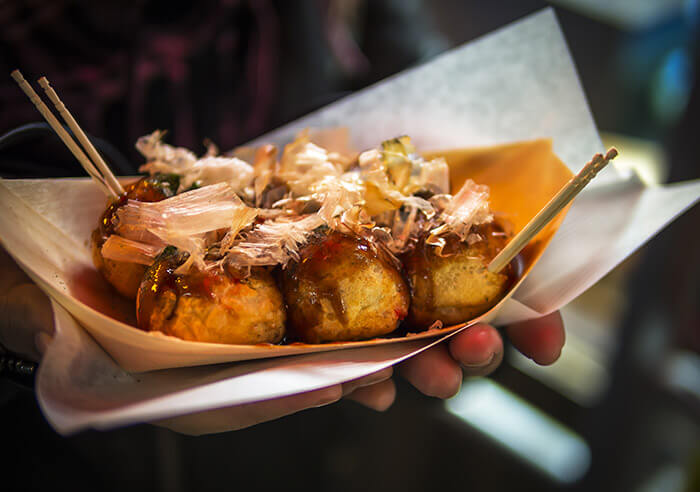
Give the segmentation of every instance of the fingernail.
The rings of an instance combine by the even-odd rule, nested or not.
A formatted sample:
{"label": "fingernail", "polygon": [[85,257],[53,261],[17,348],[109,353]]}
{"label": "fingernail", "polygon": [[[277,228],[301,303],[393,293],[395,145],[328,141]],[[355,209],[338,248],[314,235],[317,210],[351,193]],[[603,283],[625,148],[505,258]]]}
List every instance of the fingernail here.
{"label": "fingernail", "polygon": [[461,363],[462,367],[466,369],[473,369],[478,368],[485,367],[489,365],[495,360],[496,354],[497,353],[492,353],[490,357],[486,360],[482,362],[470,364],[471,363]]}

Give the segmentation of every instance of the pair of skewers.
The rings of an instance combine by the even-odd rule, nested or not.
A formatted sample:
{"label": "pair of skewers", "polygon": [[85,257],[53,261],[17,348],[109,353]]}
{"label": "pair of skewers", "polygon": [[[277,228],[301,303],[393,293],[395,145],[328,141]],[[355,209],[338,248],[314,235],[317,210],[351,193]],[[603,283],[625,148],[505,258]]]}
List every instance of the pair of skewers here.
{"label": "pair of skewers", "polygon": [[[125,192],[109,168],[51,86],[46,77],[41,77],[38,82],[74,134],[87,152],[89,158],[71,137],[25,79],[18,69],[10,74],[87,172],[98,184],[109,197],[116,199]],[[499,272],[514,259],[517,254],[562,210],[566,207],[595,176],[613,159],[619,154],[613,146],[604,154],[596,154],[548,203],[504,248],[488,265],[489,272]]]}
{"label": "pair of skewers", "polygon": [[25,79],[19,70],[14,70],[10,75],[25,93],[48,123],[57,134],[86,171],[109,197],[115,199],[123,194],[124,190],[104,160],[95,148],[50,84],[46,77],[41,77],[38,82],[54,105],[59,114],[64,120],[82,146],[82,149],[64,128],[48,107]]}

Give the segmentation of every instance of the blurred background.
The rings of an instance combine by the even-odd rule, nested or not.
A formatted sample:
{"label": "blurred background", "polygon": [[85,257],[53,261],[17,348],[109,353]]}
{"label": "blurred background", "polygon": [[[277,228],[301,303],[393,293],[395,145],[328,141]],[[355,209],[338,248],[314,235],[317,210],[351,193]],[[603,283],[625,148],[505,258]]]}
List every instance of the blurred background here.
{"label": "blurred background", "polygon": [[[427,398],[399,379],[397,403],[386,413],[378,414],[348,401],[233,433],[193,439],[146,425],[108,432],[86,432],[70,438],[59,437],[42,418],[32,392],[13,391],[5,380],[0,388],[0,425],[3,447],[11,453],[3,461],[1,482],[11,491],[65,486],[103,490],[336,490],[533,490],[700,491],[700,207],[694,208],[563,311],[568,340],[559,362],[541,368],[508,347],[503,365],[490,378],[466,379],[461,393],[447,402]],[[47,74],[86,131],[112,145],[110,160],[119,173],[132,174],[140,161],[132,148],[136,137],[154,128],[170,128],[169,142],[203,151],[206,137],[225,150],[343,96],[547,6],[554,6],[604,142],[622,150],[617,166],[635,169],[649,185],[700,178],[700,85],[698,81],[700,3],[696,0],[565,0],[419,1],[415,0],[243,1],[4,1],[0,5],[0,74],[20,66],[28,80]],[[51,137],[39,131],[24,141],[0,148],[3,177],[84,175],[69,154]],[[8,76],[0,80],[0,135],[38,116]]]}

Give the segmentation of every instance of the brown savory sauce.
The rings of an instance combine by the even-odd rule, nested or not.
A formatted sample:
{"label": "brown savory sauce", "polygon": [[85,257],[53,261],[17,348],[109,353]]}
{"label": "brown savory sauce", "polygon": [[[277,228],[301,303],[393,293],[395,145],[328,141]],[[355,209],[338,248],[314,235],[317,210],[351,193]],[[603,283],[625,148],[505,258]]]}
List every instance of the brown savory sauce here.
{"label": "brown savory sauce", "polygon": [[[285,298],[289,312],[290,306],[302,297],[311,305],[302,307],[295,306],[294,312],[290,317],[288,325],[288,343],[298,339],[309,339],[314,328],[322,323],[323,310],[320,305],[323,299],[327,301],[339,323],[344,327],[348,327],[347,308],[339,283],[342,277],[333,271],[333,262],[338,258],[350,259],[357,268],[362,268],[370,262],[379,261],[393,272],[395,269],[379,250],[364,239],[335,232],[325,235],[317,235],[301,252],[302,261],[298,263],[291,263],[283,276]],[[404,282],[399,272],[396,270],[396,282],[403,286]],[[408,313],[395,313],[399,319],[403,319]]]}
{"label": "brown savory sauce", "polygon": [[[362,239],[333,232],[317,234],[301,252],[301,261],[290,264],[282,275],[282,281],[288,313],[294,305],[294,318],[289,316],[287,335],[280,343],[288,345],[302,345],[299,340],[309,340],[311,331],[323,322],[324,311],[320,306],[323,300],[341,325],[348,326],[347,310],[339,283],[342,276],[332,268],[338,258],[351,259],[352,263],[360,267],[379,260],[392,271],[396,271],[396,282],[406,286],[404,279],[389,260],[371,244]],[[158,320],[167,320],[174,314],[179,299],[185,296],[195,296],[216,302],[216,287],[225,282],[245,282],[245,272],[227,269],[215,269],[209,272],[194,271],[185,275],[175,273],[177,268],[185,261],[186,256],[171,247],[166,249],[148,270],[140,287],[137,302],[138,327],[149,332],[152,328],[154,312]],[[478,255],[486,265],[502,248],[509,239],[499,224],[489,224],[480,227],[475,231],[483,236],[484,240],[471,246],[470,252]],[[423,275],[429,281],[430,255],[435,254],[422,245],[413,254],[406,258],[405,269],[407,274]],[[504,270],[509,279],[505,292],[509,290],[522,273],[522,258],[518,257]],[[383,337],[400,337],[416,329],[402,322],[394,332]],[[402,320],[407,317],[408,312],[394,309],[396,318]],[[446,246],[456,251],[460,243],[454,240]],[[306,304],[300,309],[298,302],[303,296]],[[431,300],[437,293],[430,292]],[[261,347],[275,344],[257,344]],[[409,281],[408,288],[413,289]]]}
{"label": "brown savory sauce", "polygon": [[[215,300],[214,290],[216,286],[224,282],[230,282],[239,283],[244,281],[244,273],[233,270],[225,270],[215,269],[205,272],[197,270],[185,275],[177,274],[176,269],[185,261],[186,257],[169,246],[147,271],[141,284],[137,298],[137,318],[139,328],[147,331],[151,329],[150,322],[152,313],[157,309],[161,311],[165,308],[169,312],[161,313],[166,319],[173,314],[178,300],[184,296],[195,296]],[[163,304],[162,299],[167,298],[174,300],[169,306]]]}
{"label": "brown savory sauce", "polygon": [[[401,258],[411,294],[413,300],[416,296],[416,291],[420,284],[421,300],[424,309],[433,310],[436,306],[436,299],[435,284],[431,278],[433,266],[436,260],[436,254],[433,247],[420,240],[416,248]],[[504,224],[495,221],[472,228],[472,232],[480,235],[482,240],[468,246],[468,254],[476,259],[480,259],[485,266],[500,252],[507,243],[510,237]],[[499,273],[508,276],[503,292],[507,292],[514,284],[522,273],[522,259],[519,255]],[[442,256],[448,257],[464,253],[466,245],[455,236],[447,236]]]}
{"label": "brown savory sauce", "polygon": [[135,298],[138,287],[146,267],[137,263],[108,260],[102,256],[102,247],[110,235],[114,234],[117,226],[117,211],[129,200],[135,200],[145,202],[152,202],[159,201],[174,195],[179,184],[179,178],[175,175],[158,174],[153,176],[145,177],[136,182],[127,185],[125,192],[116,200],[110,204],[102,215],[99,223],[91,235],[91,245],[93,262],[96,267],[119,294],[127,298]]}
{"label": "brown savory sauce", "polygon": [[174,196],[177,190],[177,177],[173,175],[155,175],[153,176],[148,176],[126,186],[123,194],[116,200],[109,205],[100,219],[99,226],[93,233],[93,240],[98,239],[103,242],[112,234],[114,234],[117,223],[116,214],[119,208],[126,204],[127,200],[134,200],[144,202],[157,202],[165,199]]}
{"label": "brown savory sauce", "polygon": [[[339,283],[342,276],[332,268],[338,258],[351,258],[353,264],[360,266],[379,260],[391,270],[396,272],[396,282],[407,287],[401,272],[397,271],[392,262],[366,240],[335,232],[329,233],[318,233],[301,252],[301,261],[290,263],[281,278],[288,311],[294,304],[295,320],[289,315],[287,335],[280,343],[290,345],[299,345],[301,340],[309,340],[309,331],[323,322],[321,304],[323,300],[341,325],[348,326],[348,308],[345,304]],[[137,316],[139,328],[150,331],[154,312],[159,319],[169,319],[174,313],[179,299],[185,296],[195,296],[215,301],[215,287],[224,282],[245,282],[245,273],[227,269],[215,269],[210,272],[194,272],[183,275],[174,273],[187,257],[173,248],[167,248],[148,270],[140,287],[137,302]],[[485,264],[497,254],[509,239],[499,224],[487,224],[474,230],[486,239],[471,246],[469,251],[481,257]],[[422,244],[415,253],[405,258],[405,272],[423,276],[428,281],[431,250]],[[518,257],[503,271],[510,277],[505,292],[509,290],[522,273],[522,259]],[[402,323],[394,332],[383,337],[392,337],[404,336],[414,328]],[[460,243],[455,239],[447,243],[446,252],[457,251]],[[407,317],[408,312],[394,310],[395,318],[402,320]],[[304,297],[307,308],[300,309],[297,300]],[[257,344],[261,347],[275,344]],[[439,294],[430,292],[431,298]],[[409,281],[407,289],[413,289]]]}

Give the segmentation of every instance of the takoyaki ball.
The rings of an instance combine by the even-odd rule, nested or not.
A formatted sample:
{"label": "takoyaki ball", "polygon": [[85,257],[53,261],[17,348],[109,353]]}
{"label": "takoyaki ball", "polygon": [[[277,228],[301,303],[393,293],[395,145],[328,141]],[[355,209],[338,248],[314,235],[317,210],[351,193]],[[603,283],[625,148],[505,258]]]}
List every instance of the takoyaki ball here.
{"label": "takoyaki ball", "polygon": [[398,269],[374,250],[372,246],[362,239],[335,232],[311,241],[301,252],[302,261],[289,264],[283,274],[283,288],[289,320],[289,329],[292,337],[307,343],[360,340],[373,338],[390,333],[396,329],[400,321],[407,315],[409,302],[408,290],[404,280]]}
{"label": "takoyaki ball", "polygon": [[157,331],[191,341],[231,344],[279,343],[285,334],[285,312],[283,298],[271,274],[264,268],[251,268],[250,273],[228,269],[205,272],[196,271],[183,276],[174,272],[187,258],[172,247],[168,247],[149,268],[139,288],[137,299],[137,318],[139,328],[148,331]]}
{"label": "takoyaki ball", "polygon": [[109,205],[100,220],[98,228],[93,231],[91,239],[93,263],[112,286],[123,296],[131,299],[135,298],[140,284],[147,267],[141,264],[111,260],[103,257],[101,251],[102,246],[109,236],[114,233],[116,214],[117,210],[130,199],[145,202],[156,202],[175,195],[179,184],[179,179],[177,175],[168,175],[158,174],[153,176],[145,177],[125,187],[125,193],[116,201]]}
{"label": "takoyaki ball", "polygon": [[447,326],[468,321],[489,310],[502,298],[510,284],[511,276],[511,265],[498,273],[492,273],[487,270],[487,265],[506,244],[508,237],[497,224],[491,223],[479,227],[476,232],[484,238],[471,246],[455,237],[449,239],[443,251],[444,256],[438,256],[434,247],[421,242],[414,250],[402,258],[408,281],[411,294],[411,304],[407,321],[413,328],[426,329],[439,319]]}

